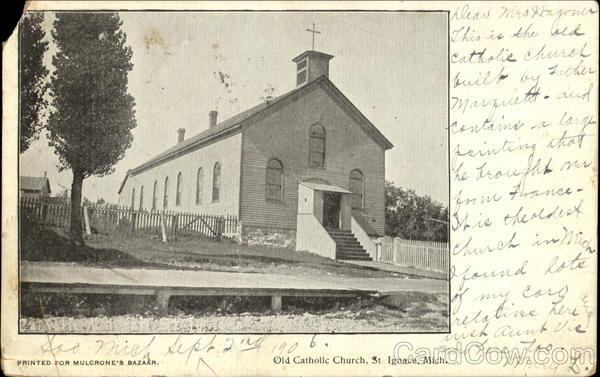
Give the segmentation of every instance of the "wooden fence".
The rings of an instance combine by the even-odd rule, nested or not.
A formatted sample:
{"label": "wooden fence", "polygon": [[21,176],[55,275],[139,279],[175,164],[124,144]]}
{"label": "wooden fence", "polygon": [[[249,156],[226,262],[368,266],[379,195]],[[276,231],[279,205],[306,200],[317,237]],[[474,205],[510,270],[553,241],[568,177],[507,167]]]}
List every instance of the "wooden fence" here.
{"label": "wooden fence", "polygon": [[33,198],[20,198],[20,216],[22,220],[42,225],[55,226],[67,229],[69,228],[70,220],[70,209],[69,205],[63,203],[46,201]]}
{"label": "wooden fence", "polygon": [[448,272],[449,264],[449,254],[448,243],[442,242],[414,241],[386,236],[382,239],[381,248],[380,261],[382,262],[418,268],[433,271]]}
{"label": "wooden fence", "polygon": [[[128,207],[122,207],[111,205],[100,206],[96,205],[82,207],[83,231],[89,230],[93,233],[109,233],[117,231],[127,233],[161,235],[163,226],[168,238],[174,238],[178,236],[197,237],[208,237],[220,239],[223,235],[232,236],[237,233],[238,221],[237,217],[233,215],[213,215],[161,210],[148,211],[144,210],[134,210]],[[53,202],[46,200],[27,198],[20,198],[20,204],[21,216],[32,222],[40,225],[55,226],[68,229],[70,221],[70,204]]]}

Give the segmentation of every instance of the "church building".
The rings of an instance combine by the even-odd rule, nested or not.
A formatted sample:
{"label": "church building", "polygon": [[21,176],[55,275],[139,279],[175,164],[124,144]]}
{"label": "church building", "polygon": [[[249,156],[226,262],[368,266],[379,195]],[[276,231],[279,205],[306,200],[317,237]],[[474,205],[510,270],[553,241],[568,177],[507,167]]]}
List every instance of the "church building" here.
{"label": "church building", "polygon": [[251,244],[267,244],[310,251],[334,259],[372,260],[377,250],[373,238],[384,235],[385,219],[385,152],[394,146],[350,101],[329,79],[329,63],[333,56],[310,49],[294,58],[296,81],[295,89],[220,122],[216,111],[210,111],[208,129],[190,138],[185,139],[185,129],[177,129],[177,144],[128,172],[119,189],[119,204],[143,210],[169,210],[220,215],[238,216],[241,241]]}

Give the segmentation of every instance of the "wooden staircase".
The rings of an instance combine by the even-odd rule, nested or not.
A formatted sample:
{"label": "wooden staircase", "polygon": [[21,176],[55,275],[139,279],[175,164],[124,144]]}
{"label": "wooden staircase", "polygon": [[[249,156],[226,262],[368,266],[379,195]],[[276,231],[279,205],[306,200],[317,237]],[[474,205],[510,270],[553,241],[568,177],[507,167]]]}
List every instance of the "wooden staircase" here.
{"label": "wooden staircase", "polygon": [[354,236],[350,230],[346,230],[326,228],[327,231],[332,238],[336,243],[336,260],[349,260],[372,261],[372,259]]}

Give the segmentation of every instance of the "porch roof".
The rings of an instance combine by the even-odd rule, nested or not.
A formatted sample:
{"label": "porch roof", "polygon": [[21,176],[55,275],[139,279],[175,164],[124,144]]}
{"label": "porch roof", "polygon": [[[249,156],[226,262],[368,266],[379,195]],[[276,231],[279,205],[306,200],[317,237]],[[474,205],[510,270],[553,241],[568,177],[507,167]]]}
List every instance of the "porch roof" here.
{"label": "porch roof", "polygon": [[301,182],[299,183],[303,185],[314,190],[320,191],[335,192],[342,193],[351,194],[351,192],[347,190],[337,186],[319,183],[309,182]]}

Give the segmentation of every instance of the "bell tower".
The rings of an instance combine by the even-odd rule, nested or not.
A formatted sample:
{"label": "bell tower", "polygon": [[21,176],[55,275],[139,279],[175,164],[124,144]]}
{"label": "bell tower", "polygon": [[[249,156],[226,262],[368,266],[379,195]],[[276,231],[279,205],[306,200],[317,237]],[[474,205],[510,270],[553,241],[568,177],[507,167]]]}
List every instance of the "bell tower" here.
{"label": "bell tower", "polygon": [[309,83],[321,76],[325,76],[328,77],[329,71],[329,61],[335,56],[312,50],[308,50],[291,60],[296,63],[296,79],[297,77],[296,87],[300,87]]}
{"label": "bell tower", "polygon": [[297,88],[307,84],[324,75],[328,78],[329,68],[329,60],[333,58],[333,56],[315,50],[315,34],[321,34],[321,32],[316,29],[315,23],[312,24],[312,29],[306,29],[306,31],[312,33],[312,49],[307,51],[291,60],[297,64],[296,71],[296,75],[297,81],[296,86]]}

